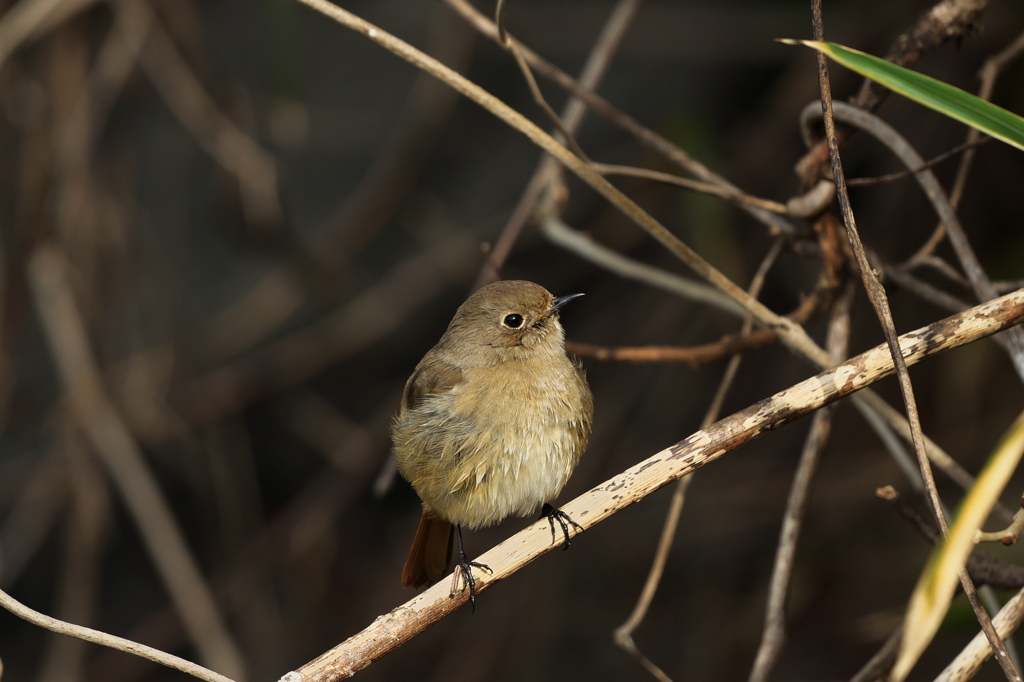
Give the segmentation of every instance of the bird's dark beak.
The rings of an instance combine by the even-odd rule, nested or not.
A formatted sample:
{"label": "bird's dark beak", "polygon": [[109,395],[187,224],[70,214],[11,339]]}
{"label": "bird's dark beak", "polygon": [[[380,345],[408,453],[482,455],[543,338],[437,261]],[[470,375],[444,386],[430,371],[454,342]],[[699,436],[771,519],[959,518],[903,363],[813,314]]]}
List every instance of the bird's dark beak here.
{"label": "bird's dark beak", "polygon": [[556,311],[566,304],[583,296],[586,294],[579,293],[563,296],[554,298],[551,306],[548,312],[552,312]]}

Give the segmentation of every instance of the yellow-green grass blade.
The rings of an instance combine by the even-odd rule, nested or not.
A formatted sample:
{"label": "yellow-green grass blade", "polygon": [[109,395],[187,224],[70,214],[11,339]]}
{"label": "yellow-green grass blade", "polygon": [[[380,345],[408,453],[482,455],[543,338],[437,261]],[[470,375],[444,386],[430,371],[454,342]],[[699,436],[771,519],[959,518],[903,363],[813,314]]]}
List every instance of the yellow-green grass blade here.
{"label": "yellow-green grass blade", "polygon": [[998,497],[1005,487],[1024,453],[1024,412],[1010,427],[961,505],[947,536],[935,549],[910,599],[904,625],[903,637],[900,650],[890,678],[895,682],[904,680],[934,636],[947,612],[959,580],[959,574],[974,547],[976,532],[984,522]]}
{"label": "yellow-green grass blade", "polygon": [[923,105],[1024,151],[1024,118],[951,85],[868,54],[830,42],[802,40],[783,40],[788,44],[802,44],[822,52],[840,64],[883,85],[891,90]]}

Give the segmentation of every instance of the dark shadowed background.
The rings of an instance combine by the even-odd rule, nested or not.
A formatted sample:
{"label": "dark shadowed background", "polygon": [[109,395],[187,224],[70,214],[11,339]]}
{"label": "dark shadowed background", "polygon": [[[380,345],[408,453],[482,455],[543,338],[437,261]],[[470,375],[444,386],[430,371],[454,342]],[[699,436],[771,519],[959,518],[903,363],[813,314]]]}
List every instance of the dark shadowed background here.
{"label": "dark shadowed background", "polygon": [[[387,485],[388,429],[406,379],[467,296],[540,158],[538,149],[481,108],[446,91],[382,48],[292,0],[130,0],[56,3],[52,14],[33,18],[31,0],[2,1],[0,46],[0,587],[40,611],[209,662],[189,637],[149,547],[174,544],[140,523],[111,470],[108,446],[141,457],[184,536],[251,680],[275,680],[414,596],[399,585],[401,568],[418,521],[418,499],[400,478]],[[752,195],[783,202],[801,190],[793,166],[805,153],[796,117],[818,95],[814,54],[774,39],[812,35],[809,2],[647,0],[640,8],[599,90],[607,99]],[[481,595],[475,614],[464,608],[359,674],[364,680],[644,680],[650,676],[611,640],[643,587],[672,493],[666,487]],[[898,626],[930,545],[874,491],[889,483],[910,495],[908,482],[860,414],[843,402],[813,487],[788,607],[788,641],[772,679],[849,679]],[[768,584],[787,494],[809,419],[722,457],[694,477],[660,590],[634,640],[675,680],[746,680],[760,639]],[[550,243],[531,223],[516,243],[500,275],[536,281],[557,294],[587,293],[562,314],[569,340],[601,346],[699,345],[739,331],[738,317],[616,275]],[[590,446],[561,499],[567,500],[697,430],[726,364],[618,363],[585,359],[597,409]],[[974,474],[1021,407],[1024,391],[1003,350],[987,339],[912,369],[925,431]],[[548,130],[512,58],[437,0],[372,0],[339,4],[449,64]],[[726,201],[647,181],[616,178],[617,185],[744,288],[773,242],[766,227]],[[980,147],[959,214],[987,272],[999,282],[1024,278],[1024,154],[994,141]],[[3,680],[181,680],[186,676],[123,654],[59,638],[0,611]],[[608,0],[509,0],[508,28],[518,39],[569,73],[576,75],[615,3]],[[850,190],[863,238],[886,263],[906,260],[931,234],[937,219],[912,178]],[[993,0],[967,35],[924,55],[916,69],[974,92],[980,66],[1024,30],[1021,3]],[[578,181],[570,179],[565,222],[632,259],[690,276],[672,255]],[[826,38],[881,55],[932,2],[825,1]],[[729,414],[815,373],[811,365],[774,343],[746,355],[722,413]],[[892,96],[878,110],[928,159],[963,142],[964,126]],[[787,242],[761,299],[780,314],[792,311],[815,284],[821,258]],[[616,126],[590,115],[576,139],[593,160],[676,171]],[[960,596],[912,679],[931,679],[978,629]],[[901,169],[880,145],[858,134],[842,149],[848,177],[881,175]],[[950,313],[888,281],[897,328],[903,333]],[[1016,60],[1000,76],[992,99],[1009,110],[1024,113],[1024,62]],[[854,354],[883,340],[874,313],[858,293],[849,350]],[[480,554],[528,522],[517,518],[467,537],[469,553]],[[833,96],[846,100],[860,88],[859,77],[833,65]],[[968,290],[927,269],[920,277],[967,301]],[[567,99],[557,87],[541,80],[542,92],[557,111]],[[956,172],[955,156],[934,169],[947,187]],[[1017,547],[987,549],[1010,563],[1023,559]],[[940,477],[940,488],[952,508],[963,494]],[[876,388],[896,406],[901,401],[891,378]],[[828,315],[818,315],[807,327],[820,342]],[[1019,480],[1003,494],[1008,507],[1017,505]],[[84,346],[69,331],[78,321],[85,327]],[[1002,679],[990,663],[978,679]]]}

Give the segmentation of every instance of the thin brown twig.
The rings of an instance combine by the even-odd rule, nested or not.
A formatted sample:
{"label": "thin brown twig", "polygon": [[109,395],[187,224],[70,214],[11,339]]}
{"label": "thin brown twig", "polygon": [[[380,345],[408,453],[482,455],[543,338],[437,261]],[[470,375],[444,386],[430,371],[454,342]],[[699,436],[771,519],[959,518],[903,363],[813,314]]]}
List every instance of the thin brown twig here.
{"label": "thin brown twig", "polygon": [[[68,516],[61,601],[57,614],[60,620],[78,623],[88,623],[94,619],[97,597],[100,592],[100,570],[110,517],[109,491],[98,468],[72,424],[65,427],[67,446],[67,453],[72,493],[72,508]],[[40,682],[63,682],[84,678],[81,669],[85,653],[85,641],[72,637],[54,637],[51,643],[39,677]]]}
{"label": "thin brown twig", "polygon": [[[993,298],[997,293],[975,254],[955,212],[947,198],[944,190],[935,175],[929,169],[924,169],[914,175],[945,227],[947,236],[979,301]],[[919,168],[925,163],[917,152],[894,128],[871,113],[842,102],[834,102],[833,112],[836,119],[869,133],[884,144],[909,168]],[[1024,330],[1012,330],[1006,340],[1010,357],[1019,376],[1024,380]],[[818,108],[811,104],[800,114],[803,122],[818,116]]]}
{"label": "thin brown twig", "polygon": [[[246,585],[263,579],[265,570],[280,570],[310,557],[310,553],[336,533],[336,521],[371,484],[380,453],[387,448],[387,432],[393,412],[389,404],[370,419],[371,440],[356,438],[344,442],[338,430],[322,438],[332,440],[334,448],[345,447],[347,464],[341,472],[328,471],[310,481],[279,510],[227,561],[216,566],[211,575],[211,582],[226,605],[234,605],[239,618],[244,617]],[[133,627],[134,639],[144,639],[165,651],[188,645],[180,635],[179,619],[171,608],[164,608],[154,612]],[[108,680],[113,670],[132,678],[122,657],[104,651],[90,667],[88,679]],[[305,412],[303,419],[317,419],[318,415]],[[322,443],[308,443],[314,449]],[[289,427],[289,418],[283,417],[285,425]],[[143,676],[141,670],[133,677]]]}
{"label": "thin brown twig", "polygon": [[[836,363],[826,351],[815,343],[801,326],[775,313],[754,299],[680,240],[656,220],[601,176],[534,124],[483,89],[402,40],[359,17],[325,0],[299,0],[299,1],[369,39],[418,68],[430,73],[482,107],[525,136],[565,166],[710,283],[719,288],[751,312],[760,324],[776,332],[785,345],[820,367],[830,367]],[[859,410],[866,413],[873,427],[885,422],[894,430],[910,441],[911,432],[905,418],[874,393],[870,391],[853,399]],[[969,475],[933,442],[927,439],[928,453],[958,481],[969,480]],[[719,178],[698,163],[692,172],[707,181]],[[669,145],[665,152],[684,158],[685,153]],[[765,212],[750,208],[754,215]],[[577,88],[573,94],[586,92]],[[457,4],[462,0],[447,0]]]}
{"label": "thin brown twig", "polygon": [[[895,371],[888,346],[881,345],[735,413],[648,458],[561,507],[586,529],[753,439],[861,389]],[[305,665],[281,678],[282,682],[331,682],[350,676],[406,642],[469,600],[467,591],[451,596],[447,580],[442,580],[408,602],[377,618],[369,627]],[[960,346],[1024,321],[1024,291],[1018,291],[899,337],[902,354],[910,365],[944,350]],[[476,559],[494,570],[477,577],[476,594],[480,594],[553,548],[547,523],[539,520]]]}
{"label": "thin brown twig", "polygon": [[[851,248],[866,291],[878,318],[895,363],[919,466],[934,513],[944,531],[946,527],[941,502],[924,448],[922,431],[913,392],[906,366],[900,353],[894,323],[884,290],[869,262],[857,229],[845,184],[845,176],[840,158],[833,111],[836,107],[832,100],[827,58],[818,52],[817,59],[822,112],[833,177],[837,190],[837,197]],[[815,40],[825,40],[820,0],[812,0],[813,27]]]}
{"label": "thin brown twig", "polygon": [[787,214],[795,218],[812,219],[825,213],[835,196],[835,184],[823,178],[802,194],[789,198],[786,203]]}
{"label": "thin brown twig", "polygon": [[[886,279],[889,279],[928,302],[947,312],[957,312],[971,307],[969,303],[942,290],[914,275],[912,270],[925,265],[936,267],[940,273],[946,274],[959,283],[964,279],[958,273],[950,272],[952,268],[946,262],[931,255],[927,255],[915,262],[908,261],[903,264],[882,264],[876,256],[870,260]],[[997,335],[993,340],[1010,352],[1008,335]],[[1009,517],[1010,515],[1002,504],[997,504],[996,510],[1002,515]],[[1020,282],[1006,290],[1014,290],[1024,286],[1024,282]],[[993,286],[1002,293],[999,283],[993,281]]]}
{"label": "thin brown twig", "polygon": [[622,346],[616,347],[600,346],[574,341],[566,341],[566,348],[576,356],[601,361],[611,361],[635,363],[685,363],[695,367],[756,350],[774,342],[778,339],[771,330],[758,329],[745,334],[731,335],[711,343],[688,347],[668,346]]}
{"label": "thin brown twig", "polygon": [[[987,633],[979,632],[970,642],[935,679],[935,682],[964,682],[972,678],[993,652],[987,637]],[[1000,638],[1007,638],[1019,628],[1024,621],[1024,589],[1008,601],[992,620],[992,625]]]}
{"label": "thin brown twig", "polygon": [[925,281],[914,276],[907,268],[896,265],[886,265],[879,268],[885,276],[899,285],[913,292],[923,299],[949,312],[954,312],[971,307],[968,303],[941,290]]}
{"label": "thin brown twig", "polygon": [[[921,14],[915,24],[902,33],[894,40],[884,58],[895,64],[910,68],[925,54],[947,43],[958,41],[975,30],[979,18],[990,0],[941,0]],[[816,182],[823,168],[828,166],[829,153],[824,139],[811,147],[796,165],[798,172],[808,185]],[[851,105],[870,111],[876,110],[891,91],[865,77],[858,93],[851,99]],[[844,145],[856,130],[845,128],[839,133],[839,146]]]}
{"label": "thin brown twig", "polygon": [[[982,83],[978,95],[981,99],[990,100],[999,72],[1010,62],[1017,58],[1024,50],[1024,33],[1022,33],[1005,49],[985,61],[980,73]],[[949,196],[950,205],[955,209],[959,204],[965,190],[968,177],[978,150],[972,146],[965,152],[958,167]],[[913,262],[932,253],[945,235],[945,225],[941,220],[930,239],[909,260]],[[979,141],[982,137],[981,132],[971,126],[968,131],[966,139],[967,143]]]}
{"label": "thin brown twig", "polygon": [[0,590],[0,606],[17,616],[33,624],[53,632],[132,654],[180,671],[207,682],[234,682],[231,679],[189,661],[142,644],[100,631],[66,622],[47,616],[28,607],[16,600],[4,591]]}
{"label": "thin brown twig", "polygon": [[[972,579],[981,585],[982,597],[987,592],[990,597],[987,606],[993,612],[1001,612],[1001,617],[1006,619],[1007,613],[993,593],[993,589],[1008,590],[1019,590],[1024,584],[1024,567],[997,559],[991,555],[983,552],[973,552],[967,558],[965,569]],[[932,519],[927,518],[891,486],[886,486],[875,492],[878,496],[892,503],[899,514],[908,521],[930,542],[937,545],[942,541],[942,535]],[[980,632],[975,641],[959,654],[955,662],[946,668],[945,675],[955,674],[955,679],[970,679],[977,666],[992,650]],[[885,646],[873,659],[876,670],[887,671],[892,667],[898,652]],[[1014,656],[1013,641],[1007,638],[1017,628],[1019,622],[1008,628],[998,626],[994,620],[993,625],[1005,643],[1010,654]],[[980,654],[977,660],[967,665],[962,665]],[[978,644],[982,645],[987,653],[977,651]],[[901,637],[903,627],[896,631]]]}
{"label": "thin brown twig", "polygon": [[[521,53],[533,69],[585,103],[591,110],[632,135],[642,144],[701,180],[735,190],[738,188],[665,138],[615,107],[602,97],[591,90],[583,87],[568,75],[535,53],[526,46],[520,44]],[[444,0],[447,4],[458,12],[484,35],[494,41],[501,43],[496,25],[465,0]],[[769,227],[774,234],[794,234],[799,230],[784,217],[772,212],[740,203],[741,208]]]}
{"label": "thin brown twig", "polygon": [[495,11],[495,25],[497,28],[497,32],[499,43],[506,45],[510,42],[505,25],[505,8],[506,0],[497,0]]}
{"label": "thin brown twig", "polygon": [[[888,301],[883,288],[869,262],[858,232],[846,188],[833,115],[834,105],[831,95],[827,58],[820,52],[816,54],[823,116],[833,177],[837,188],[837,197],[847,230],[847,234],[870,301],[880,321],[894,364],[905,406],[914,446],[929,501],[943,535],[947,532],[948,526],[927,454],[915,398],[906,363],[903,357]],[[965,592],[1008,680],[1019,680],[1019,676],[976,593],[973,583],[965,569],[961,569],[960,578]],[[812,0],[813,29],[815,40],[824,40],[821,0]],[[952,225],[946,224],[950,234]],[[927,176],[921,173],[918,178]]]}
{"label": "thin brown twig", "polygon": [[568,226],[553,210],[547,210],[554,202],[546,201],[538,211],[537,219],[542,234],[553,243],[621,277],[642,282],[650,286],[670,292],[685,299],[726,311],[738,317],[744,315],[744,310],[737,302],[716,288],[699,281],[687,278],[628,257],[595,241],[585,234]]}
{"label": "thin brown twig", "polygon": [[[632,260],[595,242],[588,237],[566,226],[560,219],[543,215],[539,218],[542,232],[554,242],[595,263],[620,275],[638,280],[674,293],[688,299],[717,306],[731,312],[739,312],[733,299],[724,299],[718,290]],[[717,342],[692,347],[658,346],[620,347],[604,347],[572,341],[567,343],[567,348],[576,355],[604,361],[647,362],[684,362],[696,366],[760,348],[776,340],[776,334],[769,329],[753,329],[746,323],[738,335],[725,337]],[[802,325],[829,304],[833,291],[838,285],[842,263],[831,219],[826,216],[815,223],[824,264],[814,291],[802,300],[800,306],[785,317]]]}
{"label": "thin brown twig", "polygon": [[[664,523],[659,542],[647,579],[635,606],[627,620],[614,631],[613,638],[617,645],[638,660],[645,669],[661,682],[671,682],[667,674],[637,647],[632,635],[644,620],[663,575],[676,532],[688,488],[693,479],[693,474],[679,478]],[[736,377],[741,360],[741,355],[734,355],[730,360],[702,421],[701,428],[706,428],[718,420],[724,400]],[[752,279],[748,290],[753,297],[759,296],[768,272],[781,252],[782,238],[776,238]],[[744,321],[741,335],[750,333],[753,326],[753,317],[748,315]]]}
{"label": "thin brown twig", "polygon": [[985,542],[998,541],[1006,545],[1010,545],[1016,543],[1019,538],[1020,533],[1024,530],[1024,509],[1020,509],[1015,514],[1010,524],[1005,528],[998,531],[986,532],[979,530],[976,535],[975,542]]}
{"label": "thin brown twig", "polygon": [[[785,623],[785,609],[788,599],[795,561],[796,549],[807,508],[812,483],[823,451],[828,442],[835,405],[831,405],[816,412],[813,418],[790,490],[769,585],[765,621],[761,639],[749,677],[750,682],[766,682],[781,653],[786,634]],[[849,283],[832,310],[826,348],[836,357],[845,357],[848,348],[851,323],[850,311],[855,290]]]}
{"label": "thin brown twig", "polygon": [[[506,32],[502,44],[512,55],[530,91],[534,102],[541,110],[552,124],[560,137],[559,141],[564,144],[583,161],[590,162],[589,156],[585,153],[576,140],[574,134],[563,124],[562,119],[548,103],[542,93],[530,68],[516,42],[512,40]],[[503,5],[503,2],[499,2],[499,7]]]}
{"label": "thin brown twig", "polygon": [[[1020,589],[1024,581],[1024,568],[996,560],[991,555],[975,552],[968,557],[967,568],[973,578],[989,587],[993,586],[1002,589]],[[886,678],[895,661],[902,638],[903,628],[902,624],[891,633],[885,643],[850,681],[853,682],[873,682]],[[932,544],[936,544],[943,539],[933,519],[929,520],[891,486],[885,486],[875,491],[879,497],[893,504],[898,514],[907,520]],[[972,676],[970,665],[964,671],[964,676],[955,679],[968,679]],[[992,652],[986,640],[982,640],[985,651]],[[1009,633],[997,626],[1001,636],[1005,637]],[[951,665],[946,671],[954,670],[957,666]]]}
{"label": "thin brown twig", "polygon": [[[568,340],[566,347],[575,355],[603,361],[644,362],[685,362],[693,366],[705,364],[760,348],[776,340],[776,334],[769,329],[753,329],[746,320],[738,335],[730,335],[712,343],[687,347],[665,346],[605,347]],[[835,270],[838,264],[830,256],[826,256],[825,264],[814,292],[803,299],[799,307],[787,315],[788,319],[800,324],[806,323],[831,297],[828,291],[837,285],[838,275]],[[700,300],[689,287],[689,279],[681,282],[677,291],[670,273],[656,272],[658,278],[652,277],[649,283],[687,298]],[[617,272],[614,266],[616,262],[610,255],[592,259],[596,262]],[[823,252],[830,253],[832,248],[827,246],[832,239],[824,229],[822,237]],[[542,220],[545,231],[561,222],[552,220]],[[586,250],[581,248],[578,252],[585,255],[594,245],[588,245]],[[562,226],[558,229],[573,233],[569,228]],[[636,276],[640,281],[648,281],[642,276]],[[624,258],[613,251],[615,258]],[[635,263],[635,267],[650,267]],[[563,243],[561,235],[556,243]],[[586,240],[581,234],[578,239]]]}
{"label": "thin brown twig", "polygon": [[[478,288],[496,278],[527,222],[533,214],[538,200],[561,173],[561,167],[555,159],[544,154],[481,270],[474,287]],[[590,54],[579,78],[580,86],[592,91],[597,88],[638,9],[641,0],[620,0],[609,17]],[[559,134],[554,139],[571,139],[582,124],[588,109],[580,98],[574,95],[564,107],[558,125]],[[516,41],[502,37],[498,43],[513,51],[518,62],[522,60],[522,66],[533,78],[522,49]],[[504,17],[500,4],[496,12],[498,17]]]}
{"label": "thin brown twig", "polygon": [[902,623],[886,640],[884,644],[879,649],[850,680],[850,682],[881,682],[887,679],[902,641]]}
{"label": "thin brown twig", "polygon": [[435,75],[518,131],[555,158],[665,247],[680,260],[707,281],[720,289],[752,313],[759,324],[775,330],[786,345],[820,366],[831,366],[835,360],[815,343],[801,326],[775,313],[747,293],[628,197],[537,126],[483,89],[402,40],[359,17],[325,0],[298,0],[304,4],[322,13],[348,28],[361,34],[417,67]]}
{"label": "thin brown twig", "polygon": [[[521,72],[535,102],[554,126],[558,133],[557,139],[564,144],[583,161],[590,162],[589,158],[575,139],[574,129],[563,123],[564,113],[561,118],[547,102],[542,93],[517,41],[513,40],[505,24],[505,0],[497,0],[495,23],[498,28],[499,43],[512,54]],[[592,90],[596,89],[611,59],[642,0],[620,0],[615,11],[611,14],[602,35],[591,52],[584,74],[592,77],[588,79],[581,78],[580,82],[582,86]],[[582,117],[585,112],[578,99],[573,98],[572,105],[579,108],[580,112],[575,128],[582,122]]]}
{"label": "thin brown twig", "polygon": [[[916,24],[896,38],[885,57],[886,60],[910,69],[926,53],[942,45],[959,40],[974,31],[980,16],[988,5],[989,0],[943,0],[921,14]],[[891,91],[866,77],[852,103],[857,107],[874,111]]]}
{"label": "thin brown twig", "polygon": [[596,170],[604,175],[618,175],[650,180],[673,185],[729,200],[739,204],[754,206],[779,214],[788,214],[787,205],[776,201],[761,198],[715,184],[692,180],[668,173],[647,169],[628,166],[596,163],[591,164]]}
{"label": "thin brown twig", "polygon": [[[1003,590],[1010,589],[1016,590],[1024,586],[1024,567],[997,559],[993,555],[983,552],[973,552],[968,556],[966,567],[973,580],[981,584]],[[892,486],[885,486],[876,490],[876,495],[892,504],[899,515],[908,521],[933,545],[937,545],[944,539],[933,518],[926,514],[919,513],[916,507]]]}
{"label": "thin brown twig", "polygon": [[[875,392],[866,392],[861,394],[866,405],[863,409],[855,400],[855,404],[865,416],[877,414],[906,442],[911,442],[912,438],[907,420],[891,405]],[[948,478],[965,490],[971,489],[975,481],[974,477],[936,443],[925,434],[925,443],[928,455],[932,462],[944,472]],[[904,470],[912,484],[919,489],[924,488],[918,470],[915,466],[912,470]],[[902,462],[896,461],[903,468]]]}
{"label": "thin brown twig", "polygon": [[[540,225],[544,234],[558,244],[618,274],[657,286],[695,300],[705,300],[705,296],[712,296],[706,302],[714,304],[720,297],[714,290],[632,260],[600,245],[554,218],[541,216]],[[663,361],[705,363],[767,344],[776,337],[771,329],[759,329],[742,338],[727,338],[715,343],[691,348],[681,348],[660,346],[608,348],[573,342],[567,344],[577,355],[603,360],[617,360],[633,362],[659,362]],[[897,462],[917,487],[923,485],[911,459],[893,435],[893,430],[909,442],[911,435],[905,418],[872,391],[866,391],[854,397],[854,404],[885,443]],[[814,222],[825,265],[815,292],[826,291],[836,286],[843,258],[832,218],[826,213]],[[932,440],[925,438],[929,457],[953,480],[966,489],[973,485],[973,478]],[[817,293],[805,299],[798,311],[788,317],[800,323],[808,319],[813,308],[823,303]]]}
{"label": "thin brown twig", "polygon": [[[981,99],[990,100],[999,73],[1005,65],[1018,57],[1024,49],[1024,33],[1021,33],[1011,44],[995,55],[989,57],[985,62],[980,73],[982,83],[978,95]],[[982,133],[971,126],[968,131],[965,144],[971,145],[964,154],[958,167],[949,196],[950,205],[955,209],[959,204],[965,190],[967,180],[978,149],[971,144],[982,140]],[[933,252],[945,235],[945,225],[941,220],[926,243],[907,262],[911,263]]]}
{"label": "thin brown twig", "polygon": [[[957,312],[970,308],[970,303],[954,296],[915,276],[911,270],[924,265],[940,266],[937,270],[945,275],[951,266],[933,256],[926,256],[915,263],[895,264],[882,264],[877,257],[872,257],[872,261],[884,276],[946,312]],[[993,282],[993,285],[999,293],[1018,289],[1024,286],[1024,282],[1005,283],[1012,285],[1004,287],[1000,282]],[[1007,335],[998,335],[993,340],[1010,351]],[[963,278],[957,273],[950,273],[952,279],[959,282]],[[1001,504],[998,509],[1005,511]]]}
{"label": "thin brown twig", "polygon": [[878,176],[853,178],[847,180],[848,187],[873,185],[887,183],[910,177],[923,171],[932,169],[943,162],[968,150],[974,149],[983,144],[987,143],[991,138],[985,138],[974,141],[965,142],[924,162],[921,166]]}
{"label": "thin brown twig", "polygon": [[103,462],[138,526],[143,539],[195,645],[204,661],[241,679],[244,673],[243,659],[222,619],[211,591],[190,552],[185,538],[130,432],[108,398],[67,278],[67,262],[55,247],[44,245],[37,248],[29,264],[30,283],[56,366],[65,384],[72,413],[93,449]]}
{"label": "thin brown twig", "polygon": [[[730,361],[714,394],[702,422],[702,428],[708,427],[718,419],[727,396],[734,382],[739,369],[742,358],[735,355]],[[775,263],[782,250],[784,243],[782,236],[776,238],[771,247],[762,260],[752,279],[748,289],[753,297],[759,297],[768,273]],[[754,319],[748,315],[744,320],[740,335],[748,335],[753,333]]]}
{"label": "thin brown twig", "polygon": [[693,479],[693,474],[683,476],[678,480],[664,522],[657,549],[646,580],[632,612],[624,623],[613,631],[613,642],[632,657],[659,682],[672,682],[671,678],[637,646],[632,635],[643,621],[662,578],[665,566],[675,537],[688,488]]}
{"label": "thin brown twig", "polygon": [[[944,259],[934,254],[927,254],[908,263],[906,267],[910,269],[928,268],[933,270],[950,280],[952,282],[964,288],[970,288],[970,284],[966,278],[952,265]],[[1012,289],[1020,288],[1019,286]]]}

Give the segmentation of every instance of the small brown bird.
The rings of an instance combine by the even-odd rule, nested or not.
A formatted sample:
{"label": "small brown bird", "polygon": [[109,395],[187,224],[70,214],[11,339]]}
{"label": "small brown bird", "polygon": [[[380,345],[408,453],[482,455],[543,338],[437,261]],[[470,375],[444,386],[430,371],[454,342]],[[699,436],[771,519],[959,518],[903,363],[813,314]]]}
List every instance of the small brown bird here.
{"label": "small brown bird", "polygon": [[403,585],[414,587],[439,581],[448,571],[452,550],[453,525],[459,540],[459,567],[472,603],[475,599],[472,566],[489,571],[488,566],[467,560],[462,544],[461,527],[475,529],[497,523],[511,515],[532,515],[543,505],[554,539],[557,520],[569,545],[569,523],[579,528],[567,515],[546,503],[561,492],[585,448],[591,428],[593,399],[582,369],[565,355],[563,329],[559,321],[559,307],[583,294],[554,298],[545,288],[527,281],[498,281],[479,290],[461,305],[440,341],[422,358],[406,385],[400,412],[393,425],[393,443],[399,471],[422,499],[424,511],[402,577]]}

